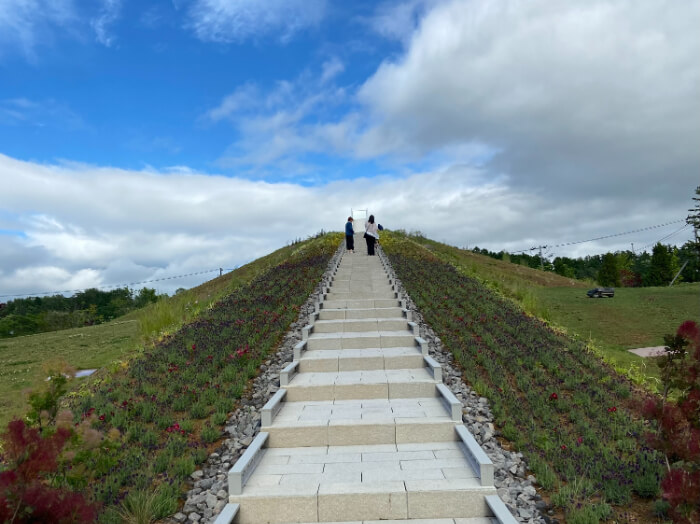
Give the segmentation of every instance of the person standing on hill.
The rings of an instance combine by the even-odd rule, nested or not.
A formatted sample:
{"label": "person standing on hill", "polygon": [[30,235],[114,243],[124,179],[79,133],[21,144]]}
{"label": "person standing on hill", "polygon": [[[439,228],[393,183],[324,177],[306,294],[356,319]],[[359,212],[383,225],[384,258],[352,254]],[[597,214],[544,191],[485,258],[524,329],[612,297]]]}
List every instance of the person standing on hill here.
{"label": "person standing on hill", "polygon": [[354,251],[354,235],[353,222],[353,218],[350,216],[345,226],[346,244],[346,248],[348,252],[352,254]]}
{"label": "person standing on hill", "polygon": [[366,239],[368,255],[373,256],[375,255],[375,243],[378,238],[379,240],[378,228],[375,222],[374,215],[370,215],[366,225],[364,238]]}

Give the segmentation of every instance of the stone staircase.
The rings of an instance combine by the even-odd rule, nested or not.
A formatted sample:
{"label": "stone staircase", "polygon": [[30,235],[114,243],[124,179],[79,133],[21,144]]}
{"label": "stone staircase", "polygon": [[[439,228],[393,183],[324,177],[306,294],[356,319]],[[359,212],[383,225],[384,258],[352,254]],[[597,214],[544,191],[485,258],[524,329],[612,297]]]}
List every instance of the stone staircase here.
{"label": "stone staircase", "polygon": [[[303,340],[294,348],[294,361],[280,373],[281,388],[263,408],[261,431],[229,473],[229,502],[216,524],[308,523],[327,522],[363,523],[384,522],[423,524],[470,524],[515,523],[493,486],[493,465],[461,422],[461,404],[442,383],[441,368],[427,353],[427,346],[396,292],[380,256],[369,257],[359,249],[353,254],[345,253],[332,272],[332,279],[310,325],[303,329]],[[356,246],[365,247],[358,235]]]}

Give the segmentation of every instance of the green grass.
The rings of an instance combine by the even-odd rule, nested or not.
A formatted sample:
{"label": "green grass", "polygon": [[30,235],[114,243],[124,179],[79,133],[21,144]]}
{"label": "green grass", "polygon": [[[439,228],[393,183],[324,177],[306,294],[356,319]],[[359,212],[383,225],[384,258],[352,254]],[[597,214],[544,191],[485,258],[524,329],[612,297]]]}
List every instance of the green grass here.
{"label": "green grass", "polygon": [[26,391],[40,387],[47,376],[48,368],[65,365],[77,369],[100,369],[117,360],[126,360],[142,351],[145,343],[150,346],[162,335],[175,332],[182,325],[191,321],[222,298],[249,283],[258,275],[286,260],[295,253],[306,248],[310,240],[284,247],[239,268],[232,272],[213,279],[196,287],[105,324],[0,340],[0,428],[4,428],[13,417],[24,415],[28,411]]}
{"label": "green grass", "polygon": [[180,293],[171,297],[167,300],[148,305],[136,313],[140,323],[140,333],[143,339],[148,345],[152,345],[163,335],[173,333],[185,324],[198,317],[204,310],[212,308],[217,302],[237,289],[250,283],[255,277],[287,260],[296,253],[307,248],[313,239],[286,246],[241,267],[232,272],[213,279],[198,286]]}
{"label": "green grass", "polygon": [[[419,243],[385,234],[382,244],[396,272],[426,320],[461,366],[465,380],[479,394],[489,399],[496,425],[515,450],[522,452],[555,506],[564,512],[566,521],[579,524],[595,524],[615,516],[647,523],[652,500],[658,493],[659,476],[664,469],[663,455],[647,449],[644,433],[651,427],[644,424],[639,404],[628,381],[602,362],[597,353],[590,351],[586,340],[577,340],[524,312],[517,303],[504,297],[505,293],[495,293],[478,280],[478,261],[471,260],[472,268],[460,268],[458,263],[468,259],[455,250],[443,248],[427,251]],[[649,300],[649,304],[665,303],[665,309],[641,312],[646,316],[668,316],[668,309],[677,310],[679,293],[673,290],[660,290],[666,299]],[[536,293],[543,290],[555,294],[562,288],[531,284],[529,297],[538,307],[552,310],[550,317],[557,317],[557,308],[540,300]],[[619,302],[618,306],[629,313],[643,301],[640,294],[632,294]],[[561,309],[568,310],[568,304],[586,292],[580,287],[561,294]],[[657,329],[664,331],[670,322],[675,330],[675,318],[663,319]],[[613,330],[617,320],[609,310],[601,316],[613,317],[610,324]],[[651,321],[638,324],[652,333]],[[451,254],[449,265],[440,255]],[[611,307],[617,299],[605,299]],[[596,304],[588,303],[584,307],[595,308]]]}
{"label": "green grass", "polygon": [[674,333],[682,322],[689,319],[697,320],[700,316],[700,283],[676,285],[672,287],[617,288],[613,299],[590,299],[579,289],[552,287],[539,287],[531,289],[539,308],[545,311],[549,320],[555,324],[562,327],[569,333],[589,342],[602,351],[603,355],[619,369],[628,369],[632,366],[645,366],[648,377],[659,378],[659,369],[654,359],[638,357],[626,350],[637,348],[664,345],[664,335]]}
{"label": "green grass", "polygon": [[663,335],[674,333],[683,320],[700,318],[700,283],[678,284],[671,287],[635,288],[617,288],[614,299],[589,299],[584,292],[595,283],[573,279],[488,257],[421,237],[412,236],[408,237],[398,232],[386,232],[382,239],[383,245],[407,240],[423,247],[454,267],[462,274],[476,278],[492,289],[513,300],[525,311],[556,326],[572,336],[591,343],[617,370],[623,372],[652,389],[656,388],[659,370],[654,359],[638,357],[626,349],[663,345]]}
{"label": "green grass", "polygon": [[48,369],[54,366],[62,367],[66,365],[77,370],[99,368],[137,350],[139,337],[138,322],[131,314],[106,324],[0,340],[0,427],[4,428],[13,417],[22,415],[27,411],[26,396],[25,392],[41,385],[48,375]]}
{"label": "green grass", "polygon": [[[546,272],[517,264],[500,260],[421,237],[410,237],[412,241],[430,251],[444,261],[456,267],[464,274],[475,277],[495,289],[506,295],[520,299],[530,289],[534,287],[553,287],[586,288],[590,283],[575,279],[560,276],[552,272]],[[391,231],[390,235],[397,235],[397,240],[404,236]],[[382,243],[387,243],[383,238]]]}
{"label": "green grass", "polygon": [[[73,419],[82,428],[98,431],[110,441],[110,451],[97,450],[78,453],[71,465],[74,486],[86,487],[92,499],[111,506],[119,503],[120,495],[159,485],[171,484],[179,489],[188,475],[207,458],[212,446],[221,436],[227,413],[233,410],[248,381],[259,373],[260,363],[277,347],[325,270],[342,237],[334,234],[327,234],[294,246],[282,262],[202,311],[200,316],[155,343],[121,369],[114,369],[70,398]],[[137,515],[150,514],[151,504],[138,498],[132,512]]]}
{"label": "green grass", "polygon": [[674,332],[684,320],[700,318],[700,283],[676,285],[672,287],[616,288],[614,299],[590,299],[581,290],[561,288],[537,288],[532,291],[548,311],[555,323],[563,325],[582,336],[595,340],[597,345],[613,350],[620,350],[663,345],[663,336]]}

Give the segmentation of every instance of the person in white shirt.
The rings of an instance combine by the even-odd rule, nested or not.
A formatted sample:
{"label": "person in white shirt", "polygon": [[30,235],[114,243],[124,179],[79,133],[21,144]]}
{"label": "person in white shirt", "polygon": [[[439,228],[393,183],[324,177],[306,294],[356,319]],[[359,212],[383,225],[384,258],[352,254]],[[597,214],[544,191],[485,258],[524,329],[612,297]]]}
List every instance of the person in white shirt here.
{"label": "person in white shirt", "polygon": [[366,224],[365,233],[365,239],[366,239],[368,255],[373,256],[375,255],[375,243],[379,238],[378,227],[375,223],[374,215],[370,215],[368,220]]}

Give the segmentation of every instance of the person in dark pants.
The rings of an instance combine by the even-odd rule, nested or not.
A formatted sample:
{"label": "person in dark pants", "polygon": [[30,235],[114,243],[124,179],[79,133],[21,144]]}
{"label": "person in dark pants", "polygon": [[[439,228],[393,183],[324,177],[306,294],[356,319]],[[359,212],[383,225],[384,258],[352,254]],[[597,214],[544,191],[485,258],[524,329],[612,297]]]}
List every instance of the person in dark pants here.
{"label": "person in dark pants", "polygon": [[370,215],[366,225],[365,234],[365,239],[366,239],[368,255],[372,256],[375,255],[375,242],[379,237],[377,224],[376,226],[375,222],[374,215]]}
{"label": "person in dark pants", "polygon": [[349,253],[354,253],[354,239],[353,218],[348,216],[348,220],[345,226],[346,244],[346,248]]}

